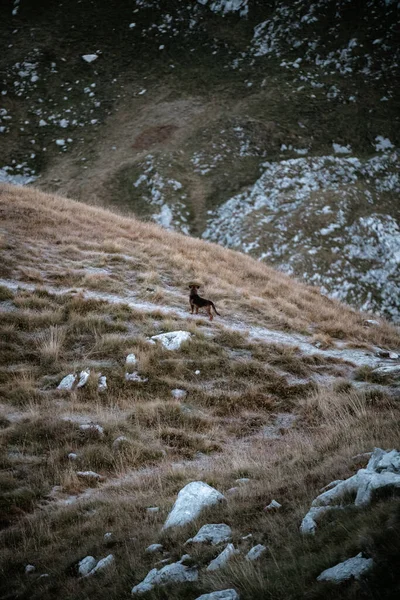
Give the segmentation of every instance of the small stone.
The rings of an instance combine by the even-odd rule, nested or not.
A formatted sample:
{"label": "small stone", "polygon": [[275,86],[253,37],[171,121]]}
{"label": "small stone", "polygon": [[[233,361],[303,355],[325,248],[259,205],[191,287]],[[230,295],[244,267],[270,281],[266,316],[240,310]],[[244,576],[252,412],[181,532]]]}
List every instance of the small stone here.
{"label": "small stone", "polygon": [[63,378],[57,388],[59,390],[68,390],[68,391],[72,390],[72,388],[76,380],[76,375],[72,374],[69,374]]}
{"label": "small stone", "polygon": [[88,575],[88,574],[96,565],[97,564],[97,560],[92,556],[87,556],[79,561],[78,566],[78,571],[79,575],[84,576]]}
{"label": "small stone", "polygon": [[103,537],[103,538],[105,542],[109,542],[111,540],[112,536],[112,532],[106,532]]}
{"label": "small stone", "polygon": [[229,542],[232,537],[232,533],[231,529],[228,525],[224,524],[207,524],[202,527],[198,532],[194,538],[190,538],[185,544],[192,543],[211,543],[211,545],[216,545],[225,542]]}
{"label": "small stone", "polygon": [[107,389],[107,385],[106,376],[99,375],[98,386],[98,391],[101,392],[105,391]]}
{"label": "small stone", "polygon": [[105,478],[99,474],[93,471],[79,471],[75,474],[80,478],[88,480],[103,481]]}
{"label": "small stone", "polygon": [[198,577],[198,572],[196,568],[182,565],[180,561],[172,564],[167,565],[160,570],[154,569],[150,571],[142,582],[132,588],[132,595],[145,593],[152,590],[156,586],[163,586],[175,583],[181,583],[197,581]]}
{"label": "small stone", "polygon": [[350,579],[353,577],[358,580],[372,569],[374,560],[363,558],[361,552],[355,557],[351,558],[331,568],[325,570],[317,577],[317,581],[325,581],[337,583]]}
{"label": "small stone", "polygon": [[111,554],[104,558],[98,561],[98,562],[94,568],[89,572],[87,576],[91,576],[100,571],[102,571],[108,568],[113,564],[114,564],[115,560],[114,556]]}
{"label": "small stone", "polygon": [[72,461],[78,460],[77,459],[78,457],[76,453],[72,453],[72,452],[68,454],[68,459]]}
{"label": "small stone", "polygon": [[250,478],[240,478],[235,480],[235,483],[244,484],[248,483],[250,480]]}
{"label": "small stone", "polygon": [[115,439],[112,445],[113,450],[117,450],[121,448],[121,445],[122,447],[124,443],[129,443],[129,441],[127,437],[125,436],[119,436],[119,437]]}
{"label": "small stone", "polygon": [[148,378],[141,377],[137,372],[132,372],[134,373],[125,373],[125,380],[128,381],[132,381],[140,383],[144,383],[148,381]]}
{"label": "small stone", "polygon": [[190,339],[192,334],[189,332],[180,330],[156,335],[151,337],[151,340],[156,341],[160,341],[163,346],[169,350],[177,350],[181,347],[182,343]]}
{"label": "small stone", "polygon": [[239,553],[239,551],[234,548],[233,544],[229,543],[226,547],[216,558],[211,561],[206,570],[211,571],[217,570],[225,566],[231,557]]}
{"label": "small stone", "polygon": [[267,549],[266,546],[262,545],[263,544],[259,544],[250,549],[246,556],[246,560],[251,561],[257,560]]}
{"label": "small stone", "polygon": [[270,504],[265,507],[264,510],[265,511],[270,511],[279,510],[282,506],[280,503],[273,499],[270,503]]}
{"label": "small stone", "polygon": [[36,571],[36,567],[34,565],[30,564],[27,564],[25,568],[25,574],[30,574]]}
{"label": "small stone", "polygon": [[129,365],[135,364],[137,363],[137,359],[135,354],[133,353],[129,354],[128,354],[126,358],[126,364]]}
{"label": "small stone", "polygon": [[195,372],[195,375],[200,375],[201,371],[197,369]]}
{"label": "small stone", "polygon": [[152,553],[161,552],[163,549],[163,545],[161,544],[154,543],[147,547],[145,551],[147,553]]}
{"label": "small stone", "polygon": [[247,535],[242,537],[241,539],[244,541],[246,541],[253,538],[253,534],[250,533],[248,534]]}
{"label": "small stone", "polygon": [[176,388],[172,390],[171,391],[171,395],[176,399],[182,399],[186,398],[187,394],[187,393],[185,390]]}
{"label": "small stone", "polygon": [[96,434],[100,437],[104,435],[104,431],[103,427],[98,424],[92,423],[84,423],[79,426],[79,430],[85,431],[92,434]]}
{"label": "small stone", "polygon": [[394,352],[389,352],[389,358],[395,360],[399,359],[400,357],[400,355]]}
{"label": "small stone", "polygon": [[90,63],[94,62],[98,57],[98,55],[96,54],[85,54],[87,55],[82,55],[82,58],[85,62]]}
{"label": "small stone", "polygon": [[380,325],[379,321],[372,319],[366,319],[368,320],[364,320],[363,324],[368,327],[372,326],[376,326]]}
{"label": "small stone", "polygon": [[160,507],[148,507],[146,510],[147,513],[149,514],[153,514],[158,513],[160,509],[158,508]]}
{"label": "small stone", "polygon": [[239,596],[237,592],[233,589],[227,589],[225,590],[217,591],[201,595],[195,600],[239,600]]}
{"label": "small stone", "polygon": [[80,372],[80,377],[79,381],[77,385],[77,388],[81,388],[81,387],[85,386],[89,378],[90,374],[90,370],[89,369]]}

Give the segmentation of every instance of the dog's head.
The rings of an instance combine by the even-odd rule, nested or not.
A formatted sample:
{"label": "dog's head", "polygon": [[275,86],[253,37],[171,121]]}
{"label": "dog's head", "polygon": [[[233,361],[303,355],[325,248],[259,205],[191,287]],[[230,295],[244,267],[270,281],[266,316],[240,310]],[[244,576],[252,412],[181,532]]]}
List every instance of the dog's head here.
{"label": "dog's head", "polygon": [[190,286],[189,284],[189,289],[192,291],[197,293],[197,291],[200,286],[196,284],[191,284]]}

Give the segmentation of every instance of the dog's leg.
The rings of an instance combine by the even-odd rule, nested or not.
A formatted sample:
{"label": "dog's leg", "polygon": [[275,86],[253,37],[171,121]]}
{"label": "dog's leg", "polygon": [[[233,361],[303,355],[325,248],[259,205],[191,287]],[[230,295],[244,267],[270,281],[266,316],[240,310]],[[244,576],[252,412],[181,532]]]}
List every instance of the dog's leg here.
{"label": "dog's leg", "polygon": [[206,305],[206,310],[209,316],[209,320],[211,321],[213,320],[213,316],[211,311],[211,307],[209,304],[207,307]]}
{"label": "dog's leg", "polygon": [[196,304],[195,311],[196,316],[198,313],[199,308]]}

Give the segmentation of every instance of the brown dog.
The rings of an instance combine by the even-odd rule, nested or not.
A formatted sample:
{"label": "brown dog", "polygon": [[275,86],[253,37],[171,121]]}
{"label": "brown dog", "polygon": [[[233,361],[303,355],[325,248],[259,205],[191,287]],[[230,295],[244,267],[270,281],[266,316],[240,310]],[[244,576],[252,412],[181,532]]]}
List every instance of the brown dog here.
{"label": "brown dog", "polygon": [[189,285],[190,293],[189,297],[191,309],[191,313],[192,315],[195,308],[195,314],[199,314],[198,313],[199,308],[205,308],[211,322],[214,319],[211,310],[212,307],[216,314],[220,316],[215,307],[214,303],[210,300],[205,299],[199,296],[197,291],[200,286],[192,284],[194,285]]}

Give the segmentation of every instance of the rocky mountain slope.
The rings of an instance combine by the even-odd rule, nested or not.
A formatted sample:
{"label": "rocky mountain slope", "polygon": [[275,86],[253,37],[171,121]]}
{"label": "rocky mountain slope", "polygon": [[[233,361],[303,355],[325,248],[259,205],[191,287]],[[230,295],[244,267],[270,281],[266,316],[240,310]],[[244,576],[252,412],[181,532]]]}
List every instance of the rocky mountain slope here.
{"label": "rocky mountain slope", "polygon": [[316,0],[264,2],[260,0],[192,1],[135,0],[118,4],[118,10],[108,2],[73,0],[67,4],[22,0],[1,7],[0,36],[5,51],[0,58],[0,181],[29,183],[88,202],[111,205],[171,228],[243,251],[305,281],[318,285],[322,291],[365,310],[372,310],[398,321],[399,251],[399,105],[398,2],[387,0]]}
{"label": "rocky mountain slope", "polygon": [[[398,593],[399,481],[398,439],[400,331],[382,319],[373,320],[248,256],[112,212],[28,188],[1,185],[0,190],[0,317],[1,474],[0,587],[2,598],[119,598],[198,599],[203,594],[222,592],[207,598],[293,600],[303,598],[396,598]],[[211,323],[204,314],[189,314],[188,283],[199,282],[204,295],[213,299],[220,314]]]}

